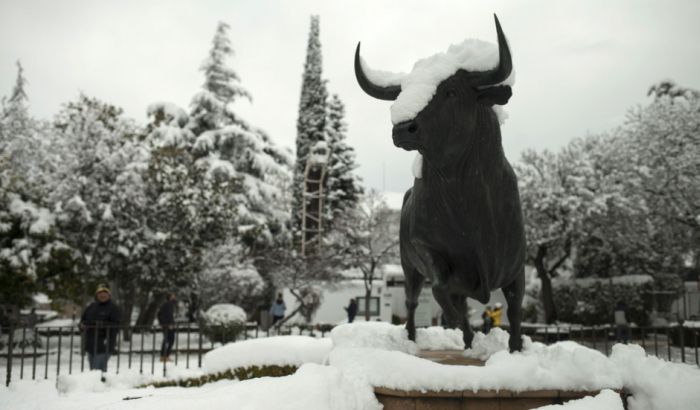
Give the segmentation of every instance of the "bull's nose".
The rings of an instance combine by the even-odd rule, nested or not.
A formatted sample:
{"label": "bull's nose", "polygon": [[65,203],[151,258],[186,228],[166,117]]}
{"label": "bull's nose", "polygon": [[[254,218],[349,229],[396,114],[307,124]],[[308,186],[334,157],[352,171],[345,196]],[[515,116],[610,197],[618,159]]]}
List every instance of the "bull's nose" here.
{"label": "bull's nose", "polygon": [[414,121],[406,121],[398,124],[394,125],[393,130],[393,136],[405,136],[417,133],[418,129],[418,124]]}

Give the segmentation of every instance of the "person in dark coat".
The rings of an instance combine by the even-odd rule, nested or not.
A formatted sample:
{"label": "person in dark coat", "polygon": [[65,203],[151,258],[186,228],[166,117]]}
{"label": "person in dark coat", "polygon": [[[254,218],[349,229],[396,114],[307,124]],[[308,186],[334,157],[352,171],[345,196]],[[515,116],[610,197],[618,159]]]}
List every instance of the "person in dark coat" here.
{"label": "person in dark coat", "polygon": [[99,369],[103,372],[107,372],[107,363],[111,354],[116,353],[116,340],[119,329],[120,321],[120,309],[111,299],[111,293],[109,288],[105,285],[99,285],[95,293],[95,302],[93,302],[86,308],[81,317],[79,327],[84,333],[84,350],[88,355],[89,365],[91,370]]}
{"label": "person in dark coat", "polygon": [[175,338],[175,321],[174,319],[176,307],[176,296],[173,292],[166,295],[166,302],[161,305],[157,315],[159,323],[163,330],[163,340],[161,348],[161,362],[169,361],[169,357],[171,353]]}
{"label": "person in dark coat", "polygon": [[347,312],[348,318],[348,323],[352,323],[353,322],[358,310],[358,306],[356,301],[353,297],[349,302],[348,306],[344,308]]}

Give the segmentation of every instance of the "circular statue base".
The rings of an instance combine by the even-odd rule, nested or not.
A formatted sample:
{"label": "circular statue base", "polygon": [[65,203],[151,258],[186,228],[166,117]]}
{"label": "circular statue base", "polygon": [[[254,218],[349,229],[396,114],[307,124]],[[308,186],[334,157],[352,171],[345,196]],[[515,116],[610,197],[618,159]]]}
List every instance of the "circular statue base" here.
{"label": "circular statue base", "polygon": [[[385,410],[427,410],[431,409],[460,410],[527,410],[543,406],[555,404],[562,404],[567,401],[597,395],[601,392],[597,390],[587,391],[537,390],[517,392],[509,390],[481,390],[476,392],[471,390],[455,391],[423,391],[413,390],[409,391],[379,387],[375,387],[374,391],[377,398],[383,405]],[[484,361],[478,359],[465,357],[462,350],[425,350],[419,352],[417,356],[421,358],[445,365],[470,366],[484,366]],[[618,389],[617,393],[621,395],[624,403],[626,394]]]}
{"label": "circular statue base", "polygon": [[[457,391],[406,391],[376,387],[374,391],[379,402],[383,404],[385,410],[438,410],[527,410],[553,404],[562,404],[567,401],[597,395],[600,391],[578,391],[542,390],[515,392],[507,390]],[[623,392],[618,391],[625,403]]]}

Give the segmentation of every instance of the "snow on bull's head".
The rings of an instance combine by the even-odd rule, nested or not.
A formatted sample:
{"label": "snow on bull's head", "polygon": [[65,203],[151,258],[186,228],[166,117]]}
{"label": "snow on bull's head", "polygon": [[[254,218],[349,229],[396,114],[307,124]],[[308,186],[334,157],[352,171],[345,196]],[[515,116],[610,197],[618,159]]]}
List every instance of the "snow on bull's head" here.
{"label": "snow on bull's head", "polygon": [[391,108],[393,142],[398,147],[408,150],[417,150],[429,160],[442,160],[446,155],[462,153],[480,134],[491,134],[499,126],[497,116],[492,108],[494,104],[504,105],[512,94],[511,88],[514,78],[510,51],[497,17],[494,14],[499,46],[479,40],[469,39],[460,44],[451,46],[446,53],[441,53],[417,62],[409,74],[398,74],[376,71],[369,68],[360,57],[360,43],[357,47],[354,66],[356,77],[362,89],[369,95],[378,99],[395,101]]}

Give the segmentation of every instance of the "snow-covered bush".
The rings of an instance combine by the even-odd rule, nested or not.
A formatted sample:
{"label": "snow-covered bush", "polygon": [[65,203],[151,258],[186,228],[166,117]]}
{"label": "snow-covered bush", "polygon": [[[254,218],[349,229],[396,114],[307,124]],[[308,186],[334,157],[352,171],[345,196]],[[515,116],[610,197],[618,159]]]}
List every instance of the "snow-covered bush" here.
{"label": "snow-covered bush", "polygon": [[[554,300],[558,310],[559,320],[571,323],[580,323],[586,325],[608,324],[612,322],[612,314],[618,301],[623,301],[627,306],[627,320],[641,326],[650,324],[649,313],[654,309],[651,291],[665,291],[676,292],[680,290],[681,283],[678,277],[674,275],[660,275],[654,280],[642,281],[624,280],[626,276],[610,279],[589,279],[555,283]],[[661,299],[657,295],[657,309],[664,312],[671,306],[665,306],[674,300],[675,296]]]}
{"label": "snow-covered bush", "polygon": [[209,338],[213,342],[227,343],[236,340],[237,336],[245,330],[247,316],[245,312],[241,307],[231,304],[217,304],[210,307],[207,311],[202,314],[202,319],[200,324],[203,334]]}

